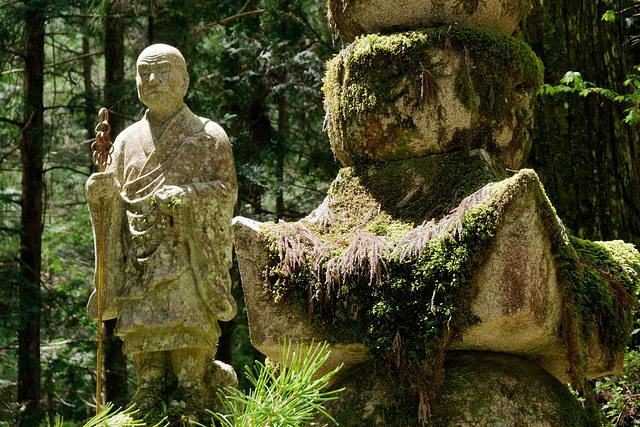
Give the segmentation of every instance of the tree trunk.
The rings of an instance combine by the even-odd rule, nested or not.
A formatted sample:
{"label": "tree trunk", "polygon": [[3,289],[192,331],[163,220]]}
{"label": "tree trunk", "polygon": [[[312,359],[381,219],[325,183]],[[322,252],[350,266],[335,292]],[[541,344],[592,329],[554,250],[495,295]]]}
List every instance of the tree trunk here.
{"label": "tree trunk", "polygon": [[[114,141],[118,134],[124,130],[124,103],[120,102],[124,95],[124,23],[122,18],[111,15],[113,11],[109,9],[105,23],[105,97],[104,102],[110,113],[109,120],[111,127],[111,137]],[[115,335],[116,318],[105,322],[104,354],[105,388],[106,400],[117,406],[127,404],[127,381],[126,358],[122,351],[123,343],[121,339]]]}
{"label": "tree trunk", "polygon": [[126,95],[124,85],[124,23],[122,18],[108,13],[105,24],[105,89],[105,107],[109,108],[110,115],[111,135],[113,141],[117,135],[124,130],[125,124],[124,103],[119,101]]}
{"label": "tree trunk", "polygon": [[236,325],[234,318],[230,321],[226,322],[219,322],[221,330],[221,335],[219,338],[217,350],[215,357],[217,359],[232,366],[234,357],[234,333]]}
{"label": "tree trunk", "polygon": [[18,335],[19,340],[18,361],[18,400],[23,407],[19,413],[19,426],[37,426],[42,416],[40,383],[41,379],[40,354],[40,326],[41,296],[40,284],[41,262],[41,241],[43,217],[43,86],[45,20],[39,7],[29,0],[25,0],[25,79],[24,83],[25,95],[24,122],[26,123],[22,133],[22,181],[21,242],[19,254],[23,279],[19,291],[21,323]]}
{"label": "tree trunk", "polygon": [[[95,112],[91,102],[93,98],[92,81],[92,76],[91,69],[93,60],[89,55],[90,51],[89,46],[89,38],[84,34],[82,41],[83,55],[87,55],[83,60],[83,76],[85,105],[84,106],[85,123],[86,135],[86,139],[91,139],[95,137],[94,128]],[[90,152],[90,144],[86,147]]]}
{"label": "tree trunk", "polygon": [[280,96],[277,101],[278,115],[278,137],[276,143],[276,168],[275,172],[276,176],[276,215],[278,219],[284,219],[285,214],[284,187],[285,152],[286,141],[289,132],[288,123],[288,106],[284,97],[285,96]]}
{"label": "tree trunk", "polygon": [[122,353],[123,342],[115,333],[116,319],[112,319],[104,322],[104,359],[105,381],[105,393],[106,401],[113,403],[116,407],[128,404],[127,394],[128,390],[127,377],[127,370],[126,356]]}
{"label": "tree trunk", "polygon": [[[596,95],[581,97],[575,94],[562,94],[555,96],[539,96],[535,119],[535,134],[533,147],[527,165],[537,171],[558,214],[566,226],[577,236],[594,240],[622,239],[640,245],[640,174],[638,160],[640,145],[634,131],[622,121],[624,107]],[[596,0],[535,0],[535,6],[526,23],[525,34],[534,50],[545,64],[545,83],[557,84],[567,70],[580,71],[585,80],[621,93],[625,90],[622,84],[630,70],[627,34],[624,19],[618,19],[613,23],[601,21],[601,15],[607,8],[623,10],[623,0],[615,0],[610,6]]]}

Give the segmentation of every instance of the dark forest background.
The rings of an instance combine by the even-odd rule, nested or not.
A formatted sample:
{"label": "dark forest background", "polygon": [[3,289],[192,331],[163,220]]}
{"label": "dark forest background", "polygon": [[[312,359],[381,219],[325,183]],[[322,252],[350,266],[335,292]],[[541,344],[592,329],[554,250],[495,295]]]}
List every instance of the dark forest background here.
{"label": "dark forest background", "polygon": [[[0,5],[0,425],[36,426],[60,412],[69,422],[79,422],[94,414],[97,325],[85,316],[85,305],[93,285],[93,243],[83,184],[94,170],[90,148],[100,107],[110,108],[111,138],[145,113],[135,91],[135,59],[147,45],[160,42],[176,46],[185,56],[192,81],[186,102],[195,114],[218,121],[229,134],[233,146],[240,189],[236,214],[259,220],[297,220],[318,206],[339,170],[323,128],[322,83],[326,61],[345,47],[342,39],[331,39],[324,0],[190,0],[108,1],[97,3],[69,0],[1,0]],[[640,145],[636,126],[623,123],[625,105],[598,95],[563,94],[538,96],[535,143],[527,164],[538,172],[562,220],[576,236],[596,240],[620,239],[640,245]],[[545,63],[545,83],[557,84],[567,70],[579,71],[587,81],[625,94],[636,89],[622,84],[637,63],[635,1],[535,0],[517,36],[526,40]],[[598,399],[622,426],[639,420],[640,364],[637,335],[628,354],[625,374],[598,382]],[[118,403],[126,402],[136,388],[131,364],[121,353],[120,342],[113,334],[114,322],[105,322],[105,399]],[[233,364],[239,374],[259,356],[249,342],[246,315],[242,308],[234,321],[225,323],[217,358]],[[244,307],[238,273],[234,267],[234,292],[240,307]],[[607,8],[618,12],[613,23],[600,19]],[[241,387],[249,387],[241,377]]]}

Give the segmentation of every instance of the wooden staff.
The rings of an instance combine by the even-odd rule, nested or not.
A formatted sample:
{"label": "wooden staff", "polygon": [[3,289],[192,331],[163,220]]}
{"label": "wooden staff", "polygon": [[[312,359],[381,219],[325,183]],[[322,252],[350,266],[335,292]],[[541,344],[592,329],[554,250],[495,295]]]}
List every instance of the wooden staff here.
{"label": "wooden staff", "polygon": [[[98,339],[97,362],[97,380],[96,403],[96,415],[101,411],[101,390],[102,364],[103,306],[103,269],[104,247],[104,197],[100,197],[100,216],[99,231],[98,254]],[[95,128],[96,134],[96,139],[91,148],[93,152],[93,161],[95,165],[100,165],[101,172],[105,172],[107,166],[111,164],[111,154],[113,151],[110,135],[110,126],[108,122],[108,110],[102,107],[98,114],[99,122]]]}

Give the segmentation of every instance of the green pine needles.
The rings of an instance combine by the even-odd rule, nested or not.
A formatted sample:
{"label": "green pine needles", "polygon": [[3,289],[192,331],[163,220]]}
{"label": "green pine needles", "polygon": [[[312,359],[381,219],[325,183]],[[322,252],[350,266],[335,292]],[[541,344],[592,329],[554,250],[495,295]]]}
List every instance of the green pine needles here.
{"label": "green pine needles", "polygon": [[[98,414],[89,420],[83,427],[147,427],[146,423],[140,420],[135,419],[134,416],[137,411],[133,408],[124,409],[120,408],[114,410],[113,404],[107,403]],[[53,426],[48,421],[47,423],[48,427],[63,427],[64,421],[60,415],[56,415]],[[165,427],[168,425],[164,419],[152,427]]]}
{"label": "green pine needles", "polygon": [[[335,394],[344,389],[324,391],[331,378],[340,370],[340,366],[316,379],[319,370],[328,359],[330,351],[327,343],[314,345],[313,340],[308,347],[301,343],[293,347],[290,341],[285,340],[280,346],[280,364],[276,369],[257,361],[254,369],[246,367],[247,376],[254,388],[247,393],[233,388],[226,388],[219,393],[226,415],[210,412],[222,427],[298,427],[312,425],[315,417],[321,413],[331,420],[336,421],[324,410],[323,403],[336,399]],[[137,411],[133,408],[114,410],[112,403],[107,403],[101,412],[87,422],[83,427],[147,427],[146,422],[133,418]],[[64,423],[63,418],[57,415],[52,426],[49,422],[47,427],[63,427]],[[169,423],[166,418],[152,427],[167,427]]]}
{"label": "green pine needles", "polygon": [[313,378],[329,356],[328,343],[314,345],[313,341],[308,347],[303,344],[292,347],[291,342],[286,341],[280,345],[280,357],[279,372],[257,361],[254,369],[246,368],[247,377],[254,387],[250,392],[246,393],[233,388],[227,388],[219,395],[228,415],[218,413],[212,415],[225,427],[296,427],[310,424],[318,413],[322,413],[330,419],[336,421],[324,410],[323,403],[337,398],[335,394],[343,390],[322,391],[341,366],[317,379]]}

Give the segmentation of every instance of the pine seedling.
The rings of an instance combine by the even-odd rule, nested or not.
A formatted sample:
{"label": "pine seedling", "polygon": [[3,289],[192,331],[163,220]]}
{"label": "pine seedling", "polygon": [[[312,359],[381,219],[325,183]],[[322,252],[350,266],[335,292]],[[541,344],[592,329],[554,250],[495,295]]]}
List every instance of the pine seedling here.
{"label": "pine seedling", "polygon": [[246,393],[233,388],[226,388],[219,394],[227,415],[217,413],[212,415],[225,427],[295,427],[308,425],[320,412],[334,422],[336,421],[324,410],[323,403],[337,398],[335,394],[343,390],[322,391],[341,366],[314,381],[313,377],[329,357],[328,343],[306,346],[302,343],[294,348],[285,340],[280,346],[280,368],[278,374],[258,361],[253,370],[246,367],[247,377],[254,387],[250,392]]}
{"label": "pine seedling", "polygon": [[[101,411],[82,426],[85,427],[145,427],[148,425],[143,421],[134,419],[134,414],[138,411],[133,408],[124,409],[120,408],[113,410],[113,404],[107,403]],[[63,418],[57,414],[55,418],[53,427],[63,427]],[[162,420],[153,427],[166,427],[166,421]],[[48,427],[52,427],[48,421],[47,423]]]}

